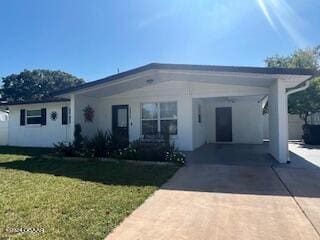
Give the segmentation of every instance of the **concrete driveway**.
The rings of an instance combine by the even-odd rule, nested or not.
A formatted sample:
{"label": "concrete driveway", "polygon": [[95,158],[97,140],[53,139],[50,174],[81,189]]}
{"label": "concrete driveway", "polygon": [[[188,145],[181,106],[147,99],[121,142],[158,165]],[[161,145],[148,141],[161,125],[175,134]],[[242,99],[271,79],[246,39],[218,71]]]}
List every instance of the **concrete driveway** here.
{"label": "concrete driveway", "polygon": [[[320,179],[319,168],[312,162],[307,161],[300,152],[296,154],[295,162],[289,165],[279,165],[266,155],[267,146],[237,145],[206,145],[194,152],[188,156],[188,164],[182,168],[159,190],[135,211],[106,238],[120,240],[179,239],[183,240],[192,239],[206,240],[211,239],[291,239],[320,239]],[[304,152],[308,152],[308,148],[298,149]],[[318,148],[317,153],[320,159],[320,152]],[[309,162],[304,164],[298,161],[305,161]]]}

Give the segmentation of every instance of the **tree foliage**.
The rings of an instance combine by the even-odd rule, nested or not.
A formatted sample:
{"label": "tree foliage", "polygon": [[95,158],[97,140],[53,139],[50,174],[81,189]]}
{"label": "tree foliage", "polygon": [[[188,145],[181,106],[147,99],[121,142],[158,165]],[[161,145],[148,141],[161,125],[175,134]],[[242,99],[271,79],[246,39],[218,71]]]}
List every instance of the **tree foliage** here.
{"label": "tree foliage", "polygon": [[10,102],[22,102],[32,100],[40,100],[49,97],[51,93],[57,91],[76,86],[84,83],[85,81],[72,75],[61,71],[39,70],[25,70],[18,74],[12,74],[8,76],[2,78],[3,86],[1,92],[2,98],[3,98]]}
{"label": "tree foliage", "polygon": [[[289,95],[288,100],[288,109],[289,113],[294,114],[299,114],[300,118],[304,120],[307,125],[307,120],[310,115],[320,110],[320,77],[315,77],[310,80],[310,87],[303,91],[299,92]],[[302,68],[311,69],[316,71],[320,71],[320,46],[315,48],[301,49],[296,50],[294,53],[288,56],[281,56],[277,55],[270,57],[265,60],[267,67],[274,67],[297,68]]]}
{"label": "tree foliage", "polygon": [[270,57],[268,57],[265,61],[267,67],[298,68],[303,68],[310,69],[319,70],[320,66],[319,64],[320,56],[320,44],[319,46],[315,48],[299,49],[295,51],[294,52],[294,53],[288,56],[283,56],[277,55]]}

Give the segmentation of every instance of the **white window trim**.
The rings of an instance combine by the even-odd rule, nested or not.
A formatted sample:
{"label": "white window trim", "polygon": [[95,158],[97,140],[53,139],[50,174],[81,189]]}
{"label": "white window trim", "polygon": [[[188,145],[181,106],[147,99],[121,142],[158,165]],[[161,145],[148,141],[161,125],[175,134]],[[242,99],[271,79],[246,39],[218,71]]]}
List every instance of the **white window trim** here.
{"label": "white window trim", "polygon": [[[160,132],[161,126],[160,122],[162,121],[160,120],[177,120],[177,128],[178,126],[178,105],[177,101],[155,101],[151,102],[141,102],[140,105],[140,136],[143,136],[142,129],[142,121],[157,121],[157,128],[158,132]],[[160,104],[163,103],[175,103],[177,108],[176,118],[161,118],[160,113]],[[157,118],[155,119],[144,119],[142,116],[142,110],[143,104],[157,104]],[[177,130],[177,134],[170,134],[171,137],[176,137],[178,134],[178,128]]]}

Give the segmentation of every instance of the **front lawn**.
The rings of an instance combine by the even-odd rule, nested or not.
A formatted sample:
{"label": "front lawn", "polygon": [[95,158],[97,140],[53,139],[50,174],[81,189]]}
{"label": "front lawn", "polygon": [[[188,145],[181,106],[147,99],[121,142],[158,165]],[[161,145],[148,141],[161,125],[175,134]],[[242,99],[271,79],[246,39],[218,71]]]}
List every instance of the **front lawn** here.
{"label": "front lawn", "polygon": [[[178,167],[166,165],[145,165],[130,163],[96,162],[69,162],[28,158],[41,153],[49,152],[48,149],[0,147],[0,239],[7,237],[13,239],[102,239],[129,214],[134,210],[176,171]],[[42,228],[44,233],[7,233],[14,228]]]}

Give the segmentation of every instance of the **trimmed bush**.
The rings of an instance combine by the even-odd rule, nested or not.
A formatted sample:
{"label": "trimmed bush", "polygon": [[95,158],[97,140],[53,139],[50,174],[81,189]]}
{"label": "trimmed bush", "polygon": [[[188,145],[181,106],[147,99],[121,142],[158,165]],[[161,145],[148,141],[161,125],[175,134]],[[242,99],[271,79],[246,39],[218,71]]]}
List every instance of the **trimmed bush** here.
{"label": "trimmed bush", "polygon": [[320,125],[304,125],[303,128],[303,133],[304,131],[303,138],[303,139],[306,144],[315,145],[320,145]]}

